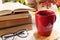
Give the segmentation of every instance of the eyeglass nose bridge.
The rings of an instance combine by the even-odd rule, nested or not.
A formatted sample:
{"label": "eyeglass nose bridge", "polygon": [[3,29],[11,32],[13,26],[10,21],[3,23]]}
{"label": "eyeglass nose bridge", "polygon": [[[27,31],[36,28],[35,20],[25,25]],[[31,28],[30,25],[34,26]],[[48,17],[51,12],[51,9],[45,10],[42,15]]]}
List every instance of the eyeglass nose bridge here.
{"label": "eyeglass nose bridge", "polygon": [[[22,38],[26,38],[28,36],[29,33],[28,33],[28,30],[24,29],[22,31],[19,31],[20,32],[14,33],[14,35]],[[25,32],[25,33],[24,33]],[[26,35],[25,34],[26,34]],[[25,35],[25,36],[24,36]]]}

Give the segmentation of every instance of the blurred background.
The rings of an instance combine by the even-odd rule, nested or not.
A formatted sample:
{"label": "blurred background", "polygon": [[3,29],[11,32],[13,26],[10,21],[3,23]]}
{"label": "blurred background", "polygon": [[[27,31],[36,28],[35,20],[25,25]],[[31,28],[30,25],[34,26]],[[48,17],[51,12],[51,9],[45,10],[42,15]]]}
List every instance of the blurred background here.
{"label": "blurred background", "polygon": [[3,3],[8,2],[17,2],[21,3],[25,5],[25,0],[2,0]]}
{"label": "blurred background", "polygon": [[[24,5],[26,5],[30,7],[37,9],[35,10],[39,10],[43,7],[46,7],[47,9],[51,7],[51,4],[55,5],[54,4],[57,6],[57,10],[60,15],[60,0],[0,0],[0,5],[1,3],[10,2],[18,2]],[[54,7],[54,6],[53,5],[53,7]],[[40,9],[40,7],[41,7],[41,8]]]}

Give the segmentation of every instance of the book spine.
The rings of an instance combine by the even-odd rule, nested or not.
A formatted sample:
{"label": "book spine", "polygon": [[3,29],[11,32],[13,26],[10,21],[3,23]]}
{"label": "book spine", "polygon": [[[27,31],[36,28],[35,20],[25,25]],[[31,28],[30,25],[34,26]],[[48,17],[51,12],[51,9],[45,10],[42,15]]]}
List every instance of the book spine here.
{"label": "book spine", "polygon": [[24,24],[29,22],[33,22],[31,21],[31,17],[26,18],[18,19],[5,21],[0,22],[0,28],[2,28],[12,26],[20,24]]}
{"label": "book spine", "polygon": [[31,30],[32,28],[32,24],[25,24],[27,25],[18,26],[11,28],[6,29],[2,30],[0,30],[0,36],[2,36],[6,34],[15,33],[25,29],[27,30]]}
{"label": "book spine", "polygon": [[4,16],[0,16],[0,22],[3,21],[11,20],[15,19],[26,18],[28,17],[29,13],[21,13],[19,14],[10,15]]}

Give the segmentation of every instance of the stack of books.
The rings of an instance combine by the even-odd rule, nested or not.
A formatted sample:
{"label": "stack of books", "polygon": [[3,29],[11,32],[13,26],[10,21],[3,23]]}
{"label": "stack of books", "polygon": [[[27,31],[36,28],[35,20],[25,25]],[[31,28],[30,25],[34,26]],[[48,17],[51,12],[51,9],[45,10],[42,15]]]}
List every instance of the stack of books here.
{"label": "stack of books", "polygon": [[5,3],[1,5],[0,8],[0,36],[5,34],[17,32],[21,30],[27,29],[25,30],[31,30],[32,28],[32,21],[30,13],[29,15],[29,10],[32,10],[32,8],[26,6],[19,3]]}

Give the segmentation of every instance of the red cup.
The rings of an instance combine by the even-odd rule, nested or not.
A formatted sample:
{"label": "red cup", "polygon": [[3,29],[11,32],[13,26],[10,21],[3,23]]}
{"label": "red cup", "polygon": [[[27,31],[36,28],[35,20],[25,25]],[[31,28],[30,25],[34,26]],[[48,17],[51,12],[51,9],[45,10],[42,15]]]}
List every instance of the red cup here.
{"label": "red cup", "polygon": [[37,11],[35,15],[36,23],[37,30],[39,35],[45,36],[49,36],[51,34],[54,22],[56,21],[56,17],[55,12],[54,12],[50,10],[40,10],[42,11]]}

